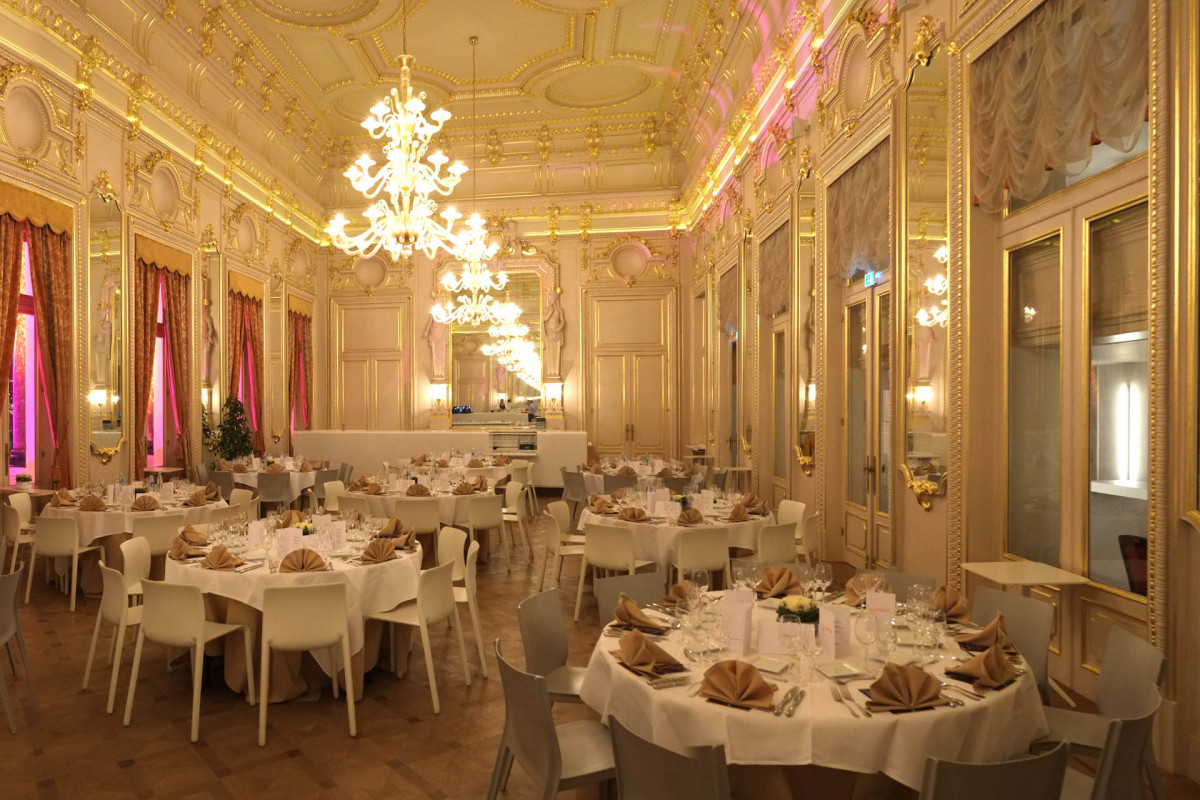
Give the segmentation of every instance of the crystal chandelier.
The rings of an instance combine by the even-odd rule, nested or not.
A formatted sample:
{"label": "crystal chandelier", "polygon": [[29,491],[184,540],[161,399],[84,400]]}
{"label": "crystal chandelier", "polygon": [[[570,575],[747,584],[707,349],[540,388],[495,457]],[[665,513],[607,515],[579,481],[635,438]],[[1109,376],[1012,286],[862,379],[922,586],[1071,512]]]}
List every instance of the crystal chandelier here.
{"label": "crystal chandelier", "polygon": [[[419,251],[432,259],[440,248],[452,252],[460,245],[452,228],[460,215],[450,206],[437,215],[438,204],[432,195],[448,196],[469,169],[461,161],[445,168],[449,158],[439,150],[426,156],[431,139],[452,115],[442,108],[433,111],[428,122],[425,117],[425,92],[413,92],[411,73],[415,60],[412,55],[400,55],[401,74],[399,86],[371,109],[371,114],[362,124],[373,139],[386,139],[383,149],[385,161],[375,174],[370,170],[377,163],[365,153],[344,174],[364,197],[376,201],[363,212],[369,224],[367,230],[353,236],[346,234],[347,219],[340,213],[325,228],[333,245],[352,257],[370,257],[384,248],[396,262]],[[403,10],[405,23],[404,46],[406,51],[407,6]]]}
{"label": "crystal chandelier", "polygon": [[520,315],[521,309],[513,303],[502,302],[493,295],[484,293],[460,294],[453,303],[448,301],[436,304],[430,310],[431,316],[439,323],[470,327],[511,323]]}

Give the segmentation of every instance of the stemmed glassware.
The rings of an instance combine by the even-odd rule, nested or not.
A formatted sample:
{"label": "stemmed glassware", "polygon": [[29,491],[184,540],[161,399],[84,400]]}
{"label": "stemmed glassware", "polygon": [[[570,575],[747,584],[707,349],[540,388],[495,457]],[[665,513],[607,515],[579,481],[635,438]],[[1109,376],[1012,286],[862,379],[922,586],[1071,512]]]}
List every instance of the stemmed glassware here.
{"label": "stemmed glassware", "polygon": [[814,568],[813,574],[815,586],[821,590],[821,599],[824,600],[828,588],[832,582],[832,576],[831,567],[828,562],[818,561]]}
{"label": "stemmed glassware", "polygon": [[874,615],[867,613],[862,613],[857,616],[854,623],[854,633],[857,640],[864,648],[864,671],[870,672],[870,650],[876,639],[876,627]]}
{"label": "stemmed glassware", "polygon": [[898,634],[893,620],[877,619],[876,632],[877,639],[876,644],[882,663],[886,665],[898,646]]}

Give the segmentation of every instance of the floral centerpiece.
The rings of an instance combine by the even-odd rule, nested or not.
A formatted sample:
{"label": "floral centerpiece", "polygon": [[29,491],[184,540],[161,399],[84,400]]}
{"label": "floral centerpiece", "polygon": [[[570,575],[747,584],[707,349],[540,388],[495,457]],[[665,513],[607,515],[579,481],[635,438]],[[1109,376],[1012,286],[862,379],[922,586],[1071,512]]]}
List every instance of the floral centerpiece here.
{"label": "floral centerpiece", "polygon": [[300,530],[302,536],[307,536],[315,533],[315,525],[310,521],[305,521],[295,526]]}
{"label": "floral centerpiece", "polygon": [[275,457],[266,455],[263,460],[265,466],[270,466],[277,462],[276,461]]}
{"label": "floral centerpiece", "polygon": [[812,599],[806,596],[798,595],[788,595],[780,599],[777,610],[777,621],[793,620],[805,623],[813,623],[819,621],[819,609]]}

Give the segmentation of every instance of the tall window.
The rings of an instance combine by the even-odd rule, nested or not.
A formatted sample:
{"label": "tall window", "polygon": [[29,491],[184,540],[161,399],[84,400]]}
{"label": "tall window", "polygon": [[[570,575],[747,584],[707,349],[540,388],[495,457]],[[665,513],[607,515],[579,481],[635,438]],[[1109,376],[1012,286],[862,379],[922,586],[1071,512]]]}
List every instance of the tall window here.
{"label": "tall window", "polygon": [[10,432],[11,449],[9,464],[11,477],[21,473],[34,474],[35,464],[37,420],[37,377],[40,367],[38,356],[35,306],[32,294],[31,262],[27,237],[21,247],[22,259],[20,293],[9,390]]}
{"label": "tall window", "polygon": [[165,385],[169,378],[166,355],[164,313],[162,296],[160,290],[156,319],[156,333],[154,349],[154,363],[150,396],[150,408],[147,418],[147,466],[160,467],[164,465],[165,445],[165,418],[167,407],[167,394]]}

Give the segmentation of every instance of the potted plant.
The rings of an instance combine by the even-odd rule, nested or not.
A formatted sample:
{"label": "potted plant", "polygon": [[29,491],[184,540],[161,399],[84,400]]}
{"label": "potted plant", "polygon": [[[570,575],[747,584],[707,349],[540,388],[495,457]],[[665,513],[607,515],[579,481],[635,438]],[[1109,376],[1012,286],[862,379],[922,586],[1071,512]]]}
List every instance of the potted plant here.
{"label": "potted plant", "polygon": [[32,475],[25,473],[21,473],[15,476],[16,487],[23,491],[28,491],[32,488],[33,480]]}
{"label": "potted plant", "polygon": [[219,457],[230,461],[253,454],[253,443],[251,431],[246,420],[244,407],[241,401],[231,397],[226,400],[223,406],[221,419],[216,432],[215,451]]}

